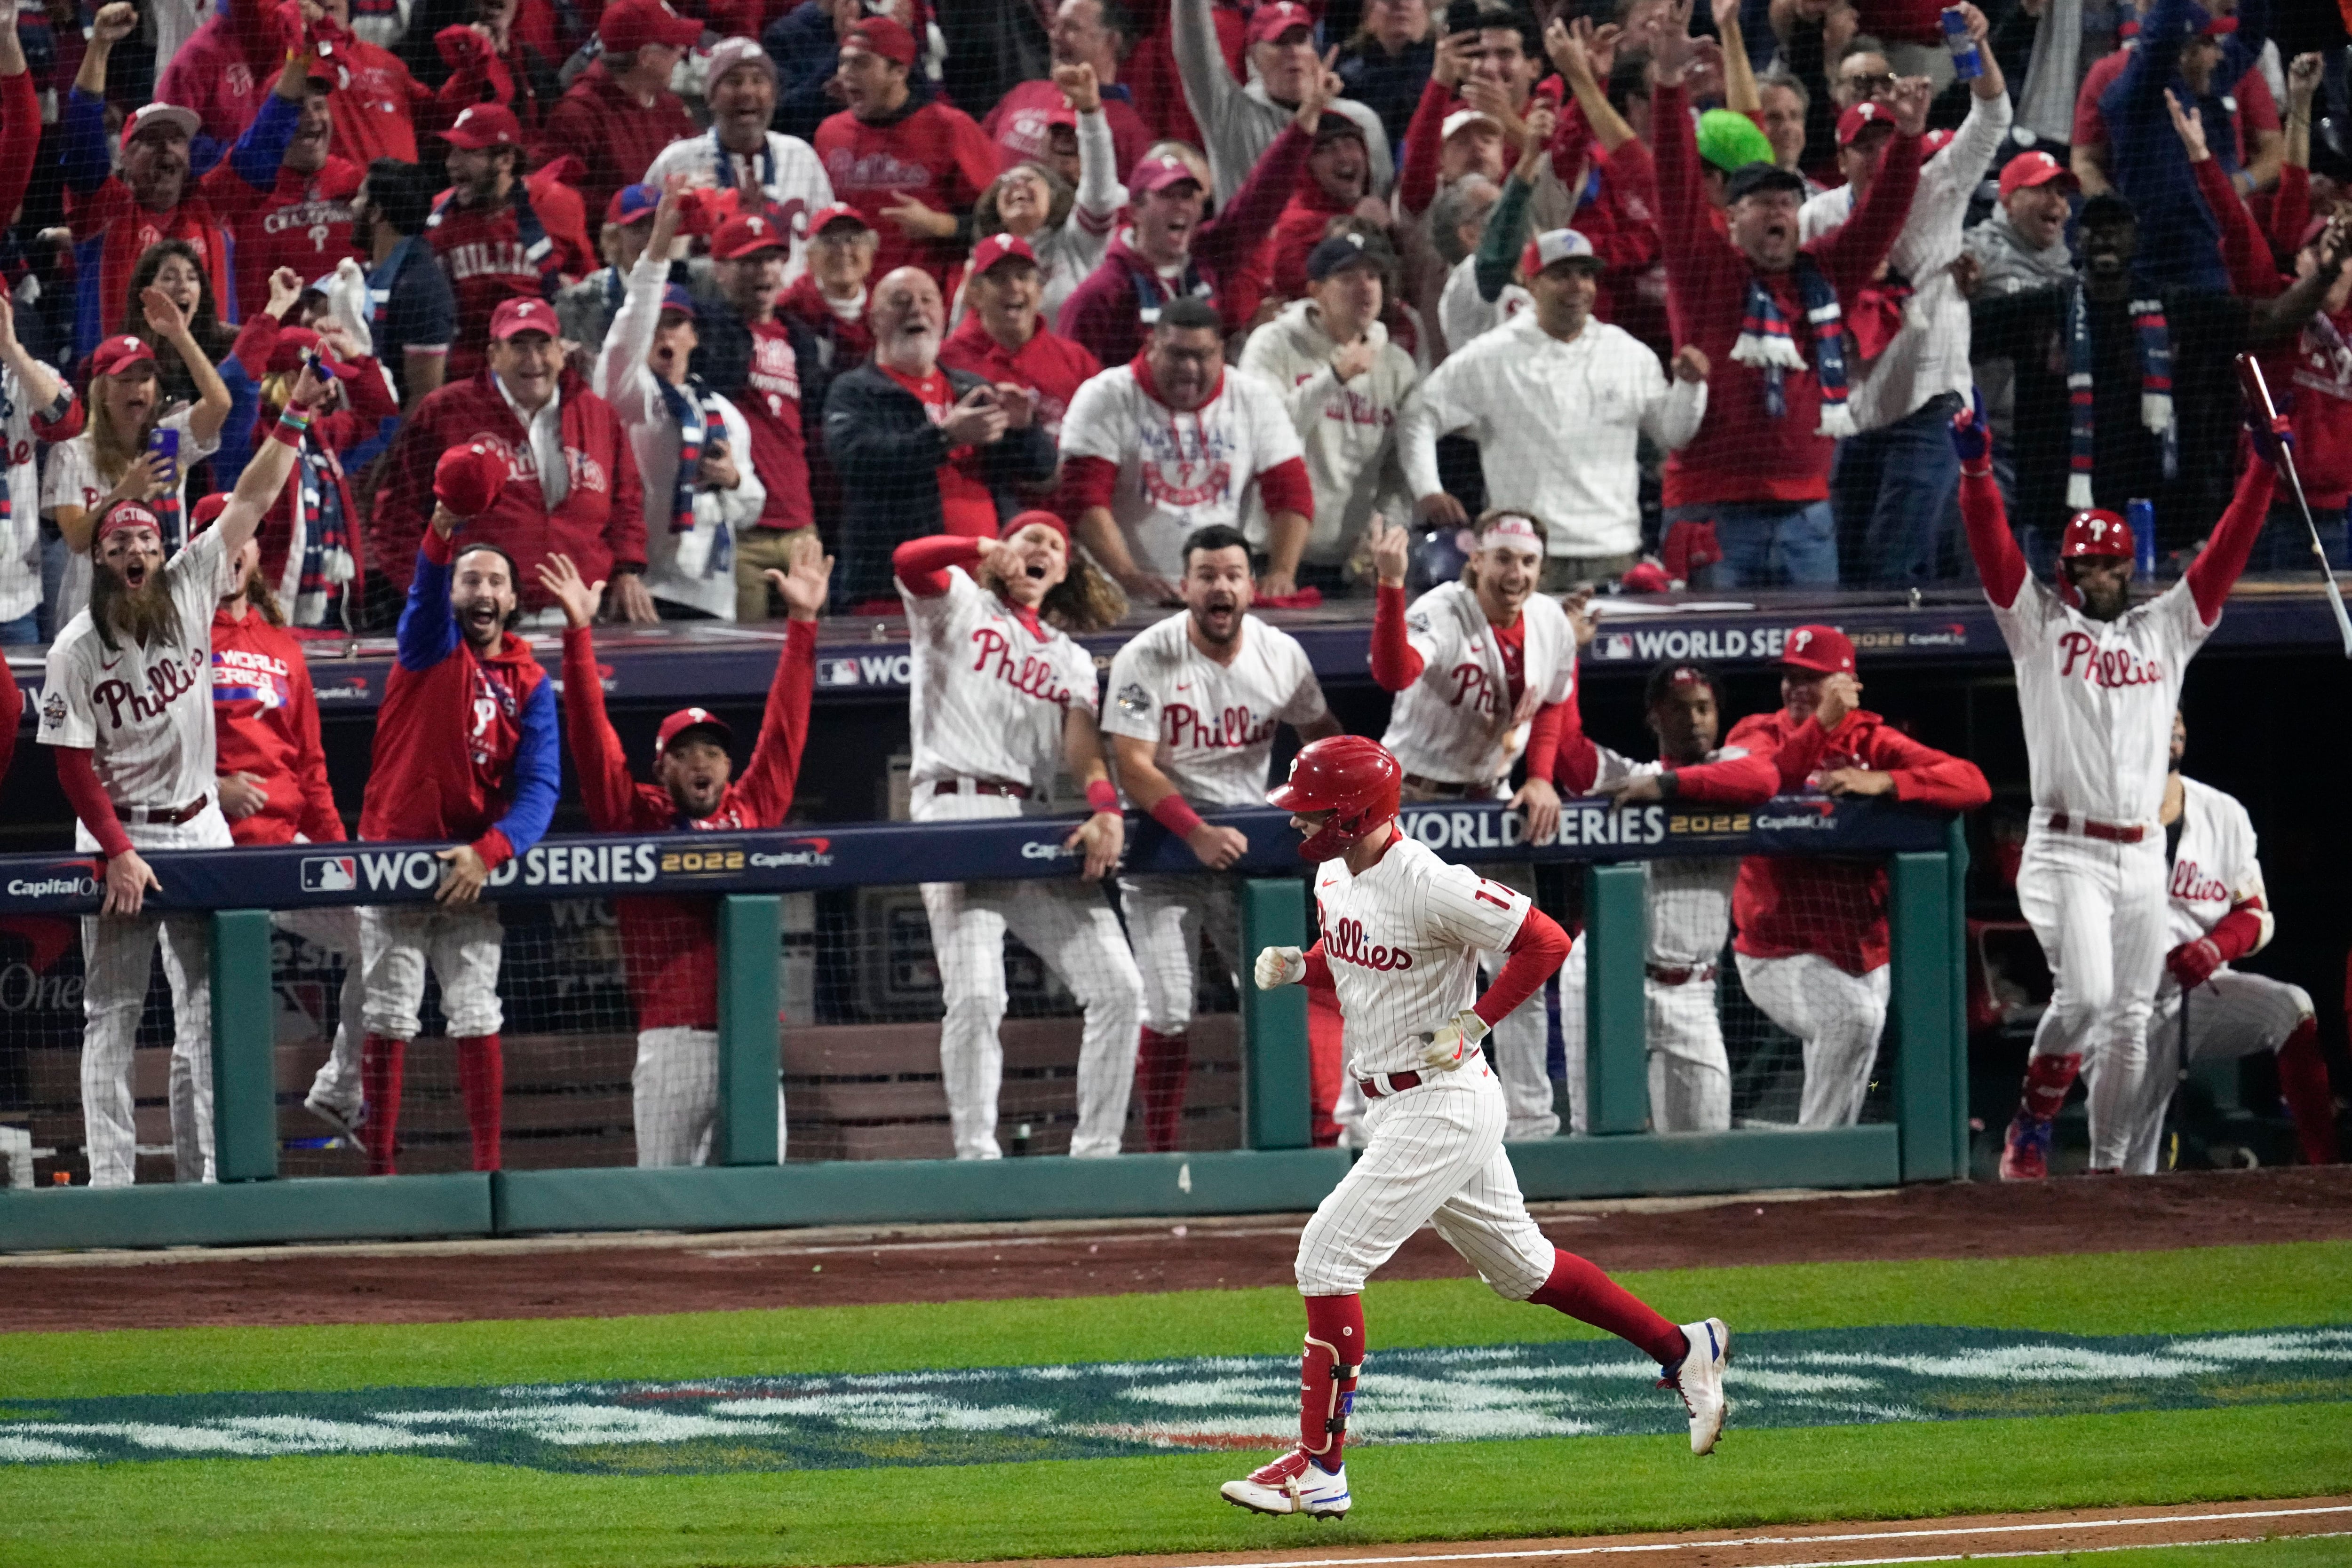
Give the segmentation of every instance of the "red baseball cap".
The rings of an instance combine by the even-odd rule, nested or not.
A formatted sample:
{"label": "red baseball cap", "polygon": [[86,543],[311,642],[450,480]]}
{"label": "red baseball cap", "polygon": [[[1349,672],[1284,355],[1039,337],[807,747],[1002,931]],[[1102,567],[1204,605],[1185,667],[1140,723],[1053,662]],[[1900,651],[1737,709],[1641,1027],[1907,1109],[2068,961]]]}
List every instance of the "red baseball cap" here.
{"label": "red baseball cap", "polygon": [[812,236],[820,234],[835,222],[847,222],[871,233],[872,226],[856,208],[845,204],[836,203],[816,210],[807,220],[807,234]]}
{"label": "red baseball cap", "polygon": [[1028,240],[1000,232],[984,237],[973,246],[970,257],[968,276],[979,277],[1007,258],[1024,261],[1034,266],[1037,262],[1034,250]]}
{"label": "red baseball cap", "polygon": [[[289,326],[280,328],[266,369],[271,372],[288,372],[298,368],[305,352],[317,348],[320,342],[319,334],[308,329]],[[340,362],[322,353],[320,361],[322,368],[340,380],[352,380],[360,373],[356,366]]]}
{"label": "red baseball cap", "polygon": [[1780,661],[1783,665],[1826,674],[1853,673],[1856,669],[1854,650],[1849,638],[1834,627],[1818,623],[1798,626],[1787,634]]}
{"label": "red baseball cap", "polygon": [[2078,188],[2079,183],[2069,168],[2048,152],[2036,151],[2022,153],[2010,161],[2002,169],[1999,182],[1999,194],[2004,201],[2021,188],[2036,187],[2055,182],[2063,182],[2067,189]]}
{"label": "red baseball cap", "polygon": [[2093,508],[2075,512],[2065,524],[2059,553],[2060,559],[2081,558],[2133,558],[2135,551],[2134,538],[2128,523],[2116,513],[2102,508]]}
{"label": "red baseball cap", "polygon": [[598,37],[607,55],[630,54],[646,46],[658,45],[687,49],[698,41],[704,29],[701,21],[678,16],[664,0],[617,0],[604,10],[598,27]]}
{"label": "red baseball cap", "polygon": [[197,500],[191,508],[189,531],[192,538],[212,525],[225,509],[230,497],[227,493],[215,492]]}
{"label": "red baseball cap", "polygon": [[521,128],[514,113],[505,106],[495,104],[475,104],[462,111],[449,128],[437,133],[454,147],[472,151],[504,146],[520,147],[522,141]]}
{"label": "red baseball cap", "polygon": [[1313,33],[1314,18],[1305,6],[1287,0],[1279,0],[1276,4],[1262,5],[1250,16],[1246,30],[1246,42],[1251,45],[1276,40],[1295,28],[1302,28]]}
{"label": "red baseball cap", "polygon": [[715,714],[701,706],[690,706],[672,712],[662,722],[657,732],[655,754],[657,762],[679,737],[691,730],[705,729],[715,731],[724,745],[732,745],[734,736],[730,727]]}
{"label": "red baseball cap", "polygon": [[104,340],[90,354],[88,366],[91,375],[118,375],[142,361],[153,364],[155,356],[152,347],[136,336],[123,335]]}
{"label": "red baseball cap", "polygon": [[1836,125],[1836,142],[1841,148],[1850,145],[1870,126],[1880,126],[1894,129],[1894,111],[1887,106],[1874,99],[1866,99],[1849,106],[1841,115]]}
{"label": "red baseball cap", "polygon": [[791,238],[789,231],[761,212],[755,211],[732,216],[720,225],[710,243],[711,255],[717,260],[736,260],[770,249],[790,251]]}
{"label": "red baseball cap", "polygon": [[1923,160],[1934,156],[1956,139],[1956,131],[1947,129],[1934,129],[1927,131],[1922,137],[1921,156]]}
{"label": "red baseball cap", "polygon": [[115,531],[133,527],[152,528],[160,537],[163,531],[160,517],[143,503],[125,501],[111,507],[99,526],[91,549],[94,554],[107,536]]}
{"label": "red baseball cap", "polygon": [[916,38],[908,29],[888,17],[870,16],[857,23],[842,41],[842,47],[861,47],[911,70],[917,59],[919,51]]}
{"label": "red baseball cap", "polygon": [[446,450],[437,461],[433,480],[436,498],[460,517],[475,517],[488,511],[499,497],[509,473],[507,458],[487,441],[478,440]]}
{"label": "red baseball cap", "polygon": [[1163,153],[1139,162],[1127,181],[1130,189],[1139,193],[1154,193],[1167,190],[1177,184],[1189,182],[1200,186],[1201,178],[1185,160],[1174,153]]}
{"label": "red baseball cap", "polygon": [[551,307],[539,298],[511,298],[501,302],[496,308],[490,320],[489,334],[493,340],[505,341],[523,332],[539,332],[552,338],[561,338],[560,323]]}

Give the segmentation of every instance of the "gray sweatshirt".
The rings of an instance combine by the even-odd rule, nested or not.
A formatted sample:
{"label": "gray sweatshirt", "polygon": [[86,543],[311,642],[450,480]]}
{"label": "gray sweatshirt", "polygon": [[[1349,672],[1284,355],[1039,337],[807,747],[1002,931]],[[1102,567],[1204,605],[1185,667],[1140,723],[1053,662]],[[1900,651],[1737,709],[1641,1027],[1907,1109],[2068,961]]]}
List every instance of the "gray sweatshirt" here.
{"label": "gray sweatshirt", "polygon": [[[1172,46],[1190,110],[1203,134],[1219,207],[1228,204],[1261,154],[1291,120],[1295,110],[1273,101],[1262,82],[1254,79],[1245,87],[1234,79],[1219,47],[1212,14],[1212,0],[1176,0],[1172,6]],[[1330,101],[1328,111],[1341,113],[1363,127],[1373,193],[1385,195],[1393,179],[1393,162],[1387,136],[1376,111],[1360,102],[1343,99]]]}

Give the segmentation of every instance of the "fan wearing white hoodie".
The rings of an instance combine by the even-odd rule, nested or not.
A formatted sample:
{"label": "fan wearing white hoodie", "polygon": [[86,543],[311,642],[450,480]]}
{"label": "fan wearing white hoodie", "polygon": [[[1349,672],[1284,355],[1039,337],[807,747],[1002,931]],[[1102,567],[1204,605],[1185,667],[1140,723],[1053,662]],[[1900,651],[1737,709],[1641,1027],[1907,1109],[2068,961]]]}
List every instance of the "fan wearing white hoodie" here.
{"label": "fan wearing white hoodie", "polygon": [[[1307,259],[1307,298],[1292,303],[1250,336],[1239,366],[1278,389],[1302,446],[1316,504],[1311,528],[1301,556],[1297,582],[1331,592],[1371,577],[1365,565],[1374,517],[1408,519],[1413,502],[1399,461],[1395,427],[1400,410],[1418,381],[1413,357],[1392,341],[1380,319],[1394,258],[1385,246],[1349,233],[1319,241]],[[1246,526],[1253,547],[1266,549],[1266,517],[1254,508]]]}

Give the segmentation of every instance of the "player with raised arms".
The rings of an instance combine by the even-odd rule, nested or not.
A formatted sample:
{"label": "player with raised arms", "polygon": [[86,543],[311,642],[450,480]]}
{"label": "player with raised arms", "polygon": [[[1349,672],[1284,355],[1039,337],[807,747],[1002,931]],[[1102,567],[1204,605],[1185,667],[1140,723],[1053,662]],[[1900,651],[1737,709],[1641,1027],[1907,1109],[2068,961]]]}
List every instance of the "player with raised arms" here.
{"label": "player with raised arms", "polygon": [[1097,883],[1118,864],[1125,824],[1097,730],[1098,694],[1092,656],[1067,634],[1111,625],[1125,608],[1118,591],[1071,549],[1067,526],[1055,514],[1033,509],[1009,518],[996,538],[946,535],[907,541],[894,550],[893,570],[908,612],[914,665],[910,700],[912,818],[919,821],[1013,818],[1046,794],[1062,767],[1085,789],[1089,814],[1062,842],[1080,858],[1082,878],[920,883],[944,996],[940,1061],[957,1158],[999,1158],[996,1129],[1003,1056],[999,1030],[1008,1003],[1003,939],[1010,928],[1070,989],[1084,1011],[1072,1156],[1116,1155],[1123,1134],[1141,1017],[1142,985],[1132,953]]}
{"label": "player with raised arms", "polygon": [[[128,1186],[133,1182],[138,1143],[130,1070],[159,933],[174,1008],[170,1113],[179,1179],[214,1180],[209,943],[202,914],[142,915],[144,894],[162,886],[140,851],[230,847],[233,834],[219,807],[211,663],[214,612],[262,517],[284,486],[325,380],[308,368],[295,381],[286,411],[247,465],[216,523],[165,562],[163,521],[145,501],[119,500],[99,512],[92,532],[92,583],[89,605],[65,626],[48,650],[37,739],[53,748],[60,783],[77,815],[77,850],[105,858],[100,913],[82,918],[85,1030],[80,1082],[91,1186]],[[152,288],[144,299],[150,320],[177,319],[172,302]]]}
{"label": "player with raised arms", "polygon": [[[586,814],[594,831],[617,834],[779,828],[791,810],[807,729],[816,649],[816,621],[826,601],[834,561],[811,535],[789,546],[790,572],[770,570],[763,574],[789,608],[787,629],[757,740],[740,777],[733,772],[730,727],[703,706],[682,707],[662,720],[655,742],[654,784],[637,782],[606,713],[591,629],[605,584],[585,582],[568,556],[553,554],[538,568],[541,585],[565,615],[562,709]],[[632,1076],[637,1164],[642,1167],[707,1164],[719,1105],[718,951],[713,900],[654,896],[620,899],[615,911],[637,1012],[638,1051]],[[778,1159],[785,1152],[780,1095]]]}
{"label": "player with raised arms", "polygon": [[[1528,1215],[1503,1141],[1507,1112],[1502,1092],[1475,1042],[1559,968],[1569,938],[1521,893],[1442,860],[1398,828],[1402,768],[1379,743],[1342,735],[1303,747],[1286,782],[1266,798],[1292,813],[1304,858],[1313,863],[1319,939],[1310,949],[1271,946],[1256,956],[1254,979],[1261,990],[1300,982],[1337,988],[1350,1071],[1370,1104],[1364,1151],[1303,1230],[1295,1270],[1308,1319],[1301,1366],[1301,1444],[1221,1492],[1228,1500],[1260,1512],[1339,1517],[1351,1505],[1342,1448],[1368,1343],[1360,1295],[1365,1280],[1427,1222],[1502,1296],[1550,1307],[1622,1337],[1657,1361],[1686,1407],[1694,1453],[1711,1452],[1724,1425],[1728,1330],[1715,1317],[1677,1327],[1626,1291],[1588,1260],[1554,1248]],[[1480,953],[1508,955],[1488,989],[1474,998]]]}

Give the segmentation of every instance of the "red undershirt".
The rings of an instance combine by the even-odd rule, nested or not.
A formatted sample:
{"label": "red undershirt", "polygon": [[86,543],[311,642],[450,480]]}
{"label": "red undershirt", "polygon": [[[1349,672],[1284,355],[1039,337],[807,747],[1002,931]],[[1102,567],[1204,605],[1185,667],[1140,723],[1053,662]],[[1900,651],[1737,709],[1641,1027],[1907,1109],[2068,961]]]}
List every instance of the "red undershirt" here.
{"label": "red undershirt", "polygon": [[[999,527],[994,500],[987,486],[973,477],[967,467],[978,464],[978,450],[970,444],[952,448],[935,472],[940,504],[942,533],[965,538],[994,537]],[[957,401],[946,372],[935,367],[927,376],[916,378],[885,366],[877,367],[921,402],[935,425],[945,423]]]}

